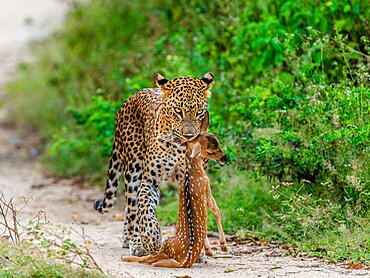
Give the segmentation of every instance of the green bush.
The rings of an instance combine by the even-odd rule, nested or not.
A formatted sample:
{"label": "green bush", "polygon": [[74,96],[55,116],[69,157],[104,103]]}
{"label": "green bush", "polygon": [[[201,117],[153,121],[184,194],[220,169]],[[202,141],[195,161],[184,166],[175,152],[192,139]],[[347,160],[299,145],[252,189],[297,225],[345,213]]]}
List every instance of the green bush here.
{"label": "green bush", "polygon": [[[90,172],[90,179],[101,179],[104,174],[101,165],[105,165],[106,159],[109,156],[115,129],[114,128],[115,114],[121,104],[120,102],[114,102],[105,100],[102,96],[98,95],[91,98],[91,103],[85,108],[77,109],[70,107],[65,110],[71,115],[73,121],[67,125],[63,125],[55,136],[49,149],[49,153],[46,158],[48,162],[49,169],[65,176],[74,176],[78,175],[83,176],[85,173]],[[71,161],[75,162],[71,169]],[[91,146],[92,142],[94,142],[94,146]],[[94,161],[93,166],[90,162]]]}
{"label": "green bush", "polygon": [[[77,175],[100,181],[104,180],[113,134],[114,115],[120,104],[130,95],[139,89],[153,86],[152,76],[157,71],[170,78],[186,75],[201,77],[206,71],[214,71],[216,81],[210,101],[211,129],[219,138],[231,158],[231,164],[224,168],[210,171],[214,194],[223,212],[225,230],[287,242],[293,242],[306,250],[315,250],[316,245],[328,245],[334,235],[343,236],[368,229],[370,187],[369,116],[370,97],[368,68],[370,51],[369,30],[370,7],[367,1],[354,0],[338,1],[214,1],[205,3],[197,0],[131,2],[118,0],[92,0],[88,4],[75,3],[62,29],[38,50],[39,61],[33,67],[25,66],[21,68],[19,81],[9,86],[13,97],[13,121],[43,132],[47,145],[44,154],[45,163],[51,173],[68,176]],[[173,222],[176,218],[177,203],[176,191],[166,188],[158,215],[166,222]],[[341,256],[327,255],[332,259],[361,258],[360,254],[349,248]],[[36,103],[42,104],[42,109],[34,109]]]}

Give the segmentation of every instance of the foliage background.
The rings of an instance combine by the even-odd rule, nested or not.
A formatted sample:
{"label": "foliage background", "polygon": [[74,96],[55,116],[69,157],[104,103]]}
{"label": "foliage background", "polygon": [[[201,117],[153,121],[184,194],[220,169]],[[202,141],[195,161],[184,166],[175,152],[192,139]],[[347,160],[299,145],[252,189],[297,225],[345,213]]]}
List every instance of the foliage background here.
{"label": "foliage background", "polygon": [[[299,249],[335,260],[370,261],[369,213],[370,199],[370,147],[369,106],[370,4],[359,0],[327,1],[256,0],[248,1],[160,1],[92,0],[88,3],[75,3],[63,28],[47,41],[35,48],[38,58],[37,63],[20,65],[18,80],[8,86],[12,99],[12,118],[20,127],[38,131],[46,142],[43,157],[48,173],[65,176],[83,176],[87,181],[103,184],[113,135],[115,113],[125,99],[139,89],[153,86],[152,76],[158,71],[169,79],[181,76],[200,77],[211,70],[217,78],[210,101],[211,131],[217,134],[233,161],[222,169],[212,163],[210,172],[213,192],[223,214],[224,229],[229,233],[293,244]],[[177,199],[175,188],[167,187],[162,189],[163,197],[158,213],[164,223],[176,221]],[[210,227],[215,229],[215,223],[211,222]]]}

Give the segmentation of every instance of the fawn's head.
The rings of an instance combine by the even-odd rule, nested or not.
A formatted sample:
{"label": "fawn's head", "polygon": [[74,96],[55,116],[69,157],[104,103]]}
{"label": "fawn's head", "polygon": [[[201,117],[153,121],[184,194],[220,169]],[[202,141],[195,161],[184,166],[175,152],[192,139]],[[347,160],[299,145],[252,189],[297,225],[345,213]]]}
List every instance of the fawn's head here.
{"label": "fawn's head", "polygon": [[212,134],[207,131],[209,124],[209,119],[208,113],[202,123],[200,133],[194,140],[187,142],[188,146],[192,151],[190,157],[192,158],[201,155],[202,157],[206,157],[213,160],[216,160],[219,164],[224,165],[228,158],[226,154],[221,150],[220,143],[216,136]]}

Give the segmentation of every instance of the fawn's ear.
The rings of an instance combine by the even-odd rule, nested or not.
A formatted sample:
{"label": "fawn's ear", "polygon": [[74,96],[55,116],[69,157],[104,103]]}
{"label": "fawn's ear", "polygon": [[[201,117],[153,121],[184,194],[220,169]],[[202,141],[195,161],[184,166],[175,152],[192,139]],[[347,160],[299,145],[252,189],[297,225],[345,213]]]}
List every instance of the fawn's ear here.
{"label": "fawn's ear", "polygon": [[209,117],[209,113],[210,112],[206,111],[205,115],[202,121],[200,128],[200,132],[203,133],[207,132],[208,128],[210,124]]}
{"label": "fawn's ear", "polygon": [[192,152],[190,156],[192,158],[193,158],[199,155],[201,151],[201,147],[200,142],[199,144],[198,142],[194,144],[192,148]]}

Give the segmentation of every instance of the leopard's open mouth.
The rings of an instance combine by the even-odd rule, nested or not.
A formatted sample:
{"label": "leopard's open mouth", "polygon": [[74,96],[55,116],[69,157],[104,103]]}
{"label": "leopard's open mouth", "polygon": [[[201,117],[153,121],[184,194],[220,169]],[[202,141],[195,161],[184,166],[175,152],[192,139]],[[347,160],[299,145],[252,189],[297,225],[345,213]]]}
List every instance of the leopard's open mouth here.
{"label": "leopard's open mouth", "polygon": [[185,137],[180,134],[176,132],[174,132],[174,135],[181,141],[181,145],[184,145],[185,143],[190,141],[194,139],[195,138],[190,138],[190,139]]}
{"label": "leopard's open mouth", "polygon": [[180,139],[181,141],[182,146],[184,143],[192,141],[197,138],[199,134],[195,135],[192,137],[186,137],[181,134],[180,134],[176,132],[174,132],[174,135]]}

